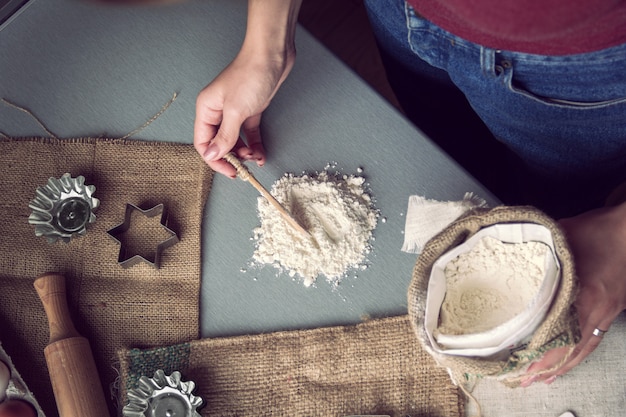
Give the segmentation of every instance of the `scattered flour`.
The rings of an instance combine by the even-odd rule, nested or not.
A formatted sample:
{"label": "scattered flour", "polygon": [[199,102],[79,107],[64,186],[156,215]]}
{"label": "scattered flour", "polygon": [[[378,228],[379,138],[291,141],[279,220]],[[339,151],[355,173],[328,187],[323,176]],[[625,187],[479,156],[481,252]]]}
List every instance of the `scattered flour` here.
{"label": "scattered flour", "polygon": [[364,178],[360,176],[333,174],[324,171],[318,174],[297,176],[286,174],[274,184],[270,192],[314,238],[308,239],[287,224],[273,207],[263,198],[258,199],[258,213],[261,224],[254,232],[256,247],[253,257],[254,261],[261,264],[269,264],[282,271],[287,271],[291,277],[299,276],[307,287],[313,284],[319,276],[325,276],[326,280],[332,283],[338,283],[346,274],[350,268],[365,269],[366,256],[371,251],[370,240],[377,223],[378,213],[365,189]]}
{"label": "scattered flour", "polygon": [[492,237],[484,237],[469,252],[463,253],[446,265],[445,270],[447,291],[440,311],[438,333],[453,335],[469,334],[487,331],[506,322],[522,312],[537,294],[544,278],[546,257],[550,247],[541,242],[505,243]]}

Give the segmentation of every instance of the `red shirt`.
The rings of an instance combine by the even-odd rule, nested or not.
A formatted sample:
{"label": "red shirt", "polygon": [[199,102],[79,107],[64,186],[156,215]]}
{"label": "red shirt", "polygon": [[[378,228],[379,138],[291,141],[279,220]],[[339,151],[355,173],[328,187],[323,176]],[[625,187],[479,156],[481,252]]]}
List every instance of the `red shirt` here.
{"label": "red shirt", "polygon": [[446,30],[462,38],[487,47],[498,49],[546,55],[564,55],[595,51],[626,43],[626,0],[408,0],[417,13]]}

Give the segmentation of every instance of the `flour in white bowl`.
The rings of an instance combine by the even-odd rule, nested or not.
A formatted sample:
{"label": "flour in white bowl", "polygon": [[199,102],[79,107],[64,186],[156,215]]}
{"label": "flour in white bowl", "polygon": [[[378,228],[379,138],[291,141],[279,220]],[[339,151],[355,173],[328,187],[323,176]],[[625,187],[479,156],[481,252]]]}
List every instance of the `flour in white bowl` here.
{"label": "flour in white bowl", "polygon": [[253,257],[254,261],[260,264],[269,264],[282,271],[286,271],[290,277],[299,277],[307,287],[313,284],[321,275],[329,282],[337,284],[351,268],[366,269],[366,257],[371,250],[372,233],[377,224],[378,212],[365,188],[365,180],[362,176],[334,174],[324,171],[317,174],[307,174],[300,176],[286,174],[273,185],[270,192],[313,237],[307,238],[287,224],[274,207],[263,198],[258,199],[258,214],[261,224],[254,232],[256,247]]}
{"label": "flour in white bowl", "polygon": [[545,244],[537,241],[517,243],[505,243],[493,237],[483,237],[469,252],[463,253],[446,265],[445,272],[447,290],[440,312],[440,323],[437,331],[444,334],[455,335],[469,334],[487,331],[506,322],[522,312],[537,294],[545,275],[546,255],[550,248]]}

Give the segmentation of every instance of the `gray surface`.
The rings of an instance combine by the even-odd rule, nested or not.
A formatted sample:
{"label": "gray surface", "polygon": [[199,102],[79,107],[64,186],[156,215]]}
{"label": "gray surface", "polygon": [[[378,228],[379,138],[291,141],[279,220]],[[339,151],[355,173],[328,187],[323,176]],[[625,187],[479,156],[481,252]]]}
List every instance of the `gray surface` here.
{"label": "gray surface", "polygon": [[[305,288],[299,280],[292,281],[286,274],[277,277],[275,268],[251,269],[246,266],[253,252],[252,229],[259,224],[256,215],[256,192],[248,184],[239,182],[221,188],[223,178],[218,179],[207,208],[206,219],[210,231],[208,236],[224,236],[222,241],[209,241],[205,257],[209,268],[216,268],[222,276],[209,276],[203,288],[204,335],[217,335],[297,328],[358,322],[363,315],[380,316],[406,313],[406,292],[416,256],[400,252],[408,196],[413,193],[444,199],[460,199],[465,191],[474,191],[481,195],[487,194],[426,141],[396,113],[328,54],[313,44],[308,37],[300,36],[300,52],[298,66],[267,113],[265,133],[270,160],[265,168],[253,170],[260,181],[268,187],[284,173],[321,170],[331,161],[347,173],[355,173],[361,166],[381,214],[388,222],[377,225],[369,269],[350,274],[337,289],[320,279],[315,288]],[[243,304],[233,303],[236,298]]]}
{"label": "gray surface", "polygon": [[[258,224],[256,209],[257,192],[247,183],[216,176],[204,219],[202,307],[202,336],[218,336],[359,322],[363,315],[380,316],[406,313],[406,290],[416,256],[400,252],[407,199],[412,192],[438,199],[459,199],[468,190],[489,198],[489,194],[428,142],[399,115],[305,32],[297,33],[299,55],[297,65],[264,117],[264,131],[269,158],[266,168],[252,170],[267,188],[284,173],[321,170],[331,161],[348,174],[362,168],[386,223],[378,224],[368,270],[350,274],[337,289],[322,280],[310,289],[271,268],[253,269],[248,266],[254,247],[252,231]],[[37,0],[0,32],[0,96],[31,109],[58,137],[105,135],[118,138],[135,129],[162,107],[175,91],[180,93],[178,100],[154,123],[138,134],[136,138],[192,143],[195,94],[235,56],[244,33],[245,2],[228,0],[188,2],[166,7],[103,7],[86,2]],[[0,130],[11,136],[44,134],[29,116],[6,106],[0,106]]]}
{"label": "gray surface", "polygon": [[256,216],[256,192],[249,184],[218,177],[208,203],[205,218],[208,240],[204,254],[205,275],[202,292],[202,331],[205,336],[229,335],[360,322],[365,314],[374,317],[406,313],[406,293],[416,256],[400,252],[408,195],[416,193],[439,199],[460,199],[466,191],[473,191],[494,201],[487,192],[425,139],[392,108],[304,31],[298,33],[298,58],[296,66],[265,115],[264,132],[269,158],[265,168],[252,170],[261,183],[269,187],[286,172],[299,173],[323,170],[328,163],[333,163],[344,173],[356,173],[361,166],[382,216],[388,220],[378,225],[368,270],[352,271],[337,289],[320,278],[315,287],[309,288],[268,266],[261,269],[248,267],[254,247],[252,230],[260,224]]}

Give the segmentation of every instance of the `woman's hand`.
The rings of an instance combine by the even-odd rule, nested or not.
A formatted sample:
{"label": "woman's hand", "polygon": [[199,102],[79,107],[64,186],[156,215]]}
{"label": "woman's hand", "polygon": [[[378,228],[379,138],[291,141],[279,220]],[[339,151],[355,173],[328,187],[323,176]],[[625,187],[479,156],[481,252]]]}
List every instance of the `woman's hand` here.
{"label": "woman's hand", "polygon": [[[261,115],[293,67],[295,60],[295,26],[300,5],[300,0],[249,0],[248,21],[244,43],[236,58],[206,87],[199,93],[196,103],[196,117],[194,127],[194,146],[206,162],[216,171],[230,177],[236,177],[236,170],[221,158],[234,148],[240,158],[257,161],[260,166],[265,163],[265,153],[260,132]],[[245,138],[245,142],[240,136],[241,131]]]}
{"label": "woman's hand", "polygon": [[[568,359],[559,367],[570,348],[559,348],[547,352],[542,359],[530,366],[527,372],[528,378],[522,382],[522,386],[527,386],[536,381],[553,382],[556,377],[564,374],[576,366],[595,350],[602,340],[602,334],[594,335],[594,330],[608,331],[612,323],[626,307],[626,202],[614,207],[607,207],[591,211],[578,216],[561,220],[561,225],[564,230],[574,258],[579,284],[579,291],[576,301],[576,305],[581,333],[581,339]],[[546,373],[540,373],[558,366],[558,368]]]}

